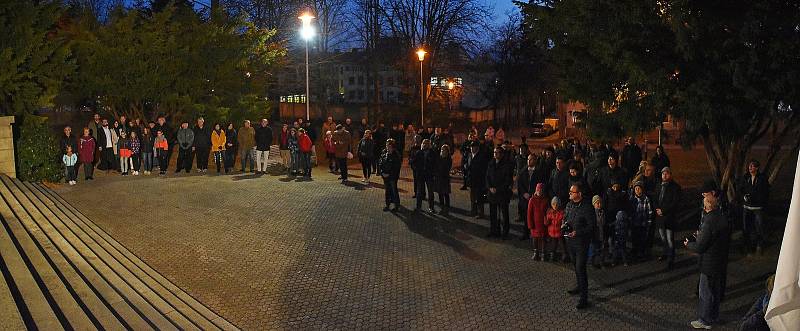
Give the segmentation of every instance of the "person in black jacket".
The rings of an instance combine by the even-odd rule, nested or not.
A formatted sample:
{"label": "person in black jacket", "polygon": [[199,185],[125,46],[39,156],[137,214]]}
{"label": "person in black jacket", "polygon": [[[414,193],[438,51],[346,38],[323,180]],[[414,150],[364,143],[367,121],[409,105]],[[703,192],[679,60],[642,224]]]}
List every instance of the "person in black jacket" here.
{"label": "person in black jacket", "polygon": [[673,268],[675,253],[673,233],[676,225],[675,220],[681,193],[681,188],[672,178],[671,168],[665,167],[661,171],[662,181],[660,186],[657,190],[657,196],[655,202],[655,209],[656,215],[655,224],[661,238],[664,243],[664,250],[658,260],[663,261],[666,257],[668,260],[668,269]]}
{"label": "person in black jacket", "polygon": [[421,149],[415,152],[415,156],[411,165],[418,177],[416,193],[416,206],[415,211],[421,210],[423,197],[427,196],[429,208],[429,212],[434,213],[434,176],[436,169],[437,152],[431,148],[431,142],[428,138],[422,141]]}
{"label": "person in black jacket", "polygon": [[743,218],[742,229],[743,237],[748,254],[750,254],[754,249],[757,254],[761,255],[764,237],[763,215],[769,194],[769,185],[767,177],[759,171],[760,164],[758,160],[753,159],[748,164],[748,171],[741,179],[737,192],[740,197],[743,208],[742,216]]}
{"label": "person in black jacket", "polygon": [[570,257],[574,264],[574,268],[576,275],[576,287],[568,291],[569,294],[574,295],[579,294],[580,298],[576,308],[583,309],[589,307],[588,298],[588,280],[587,269],[588,249],[593,236],[595,220],[595,214],[590,203],[582,196],[582,188],[578,185],[572,185],[569,190],[569,195],[570,199],[565,208],[564,221],[562,228],[566,233],[567,241],[567,245],[570,251]]}
{"label": "person in black jacket", "polygon": [[701,227],[696,236],[696,241],[692,242],[688,238],[684,240],[684,245],[699,255],[699,264],[700,274],[698,290],[699,298],[698,319],[690,323],[691,327],[709,329],[717,320],[719,316],[719,311],[727,268],[730,236],[730,230],[727,221],[718,206],[716,200],[705,197],[704,202],[704,213]]}
{"label": "person in black jacket", "polygon": [[197,124],[194,128],[194,141],[192,149],[195,155],[198,172],[206,173],[208,166],[208,161],[210,152],[211,144],[210,138],[211,134],[209,128],[204,126],[204,119],[201,117],[197,119]]}
{"label": "person in black jacket", "polygon": [[558,197],[560,201],[568,201],[569,181],[569,173],[566,167],[566,161],[562,156],[558,156],[555,161],[555,168],[553,168],[549,174],[548,187],[548,195],[552,197]]}
{"label": "person in black jacket", "polygon": [[489,156],[483,152],[480,142],[473,142],[470,148],[471,150],[467,157],[468,159],[465,165],[466,178],[470,193],[471,210],[470,215],[479,218],[484,218],[484,208],[486,189],[485,175],[487,170],[489,160]]}
{"label": "person in black jacket", "polygon": [[640,147],[636,144],[633,137],[627,137],[625,140],[625,145],[622,150],[622,157],[621,159],[622,167],[627,173],[631,175],[636,173],[640,164],[642,160],[642,151]]}
{"label": "person in black jacket", "polygon": [[447,215],[450,208],[450,193],[451,195],[450,171],[452,167],[452,159],[450,151],[450,146],[446,144],[441,146],[436,163],[435,183],[435,187],[440,203],[441,208],[440,215]]}
{"label": "person in black jacket", "polygon": [[374,141],[370,130],[366,130],[363,134],[361,139],[357,147],[357,151],[358,157],[361,163],[362,167],[363,176],[362,183],[368,183],[370,179],[372,173],[375,153],[376,150]]}
{"label": "person in black jacket", "polygon": [[76,137],[72,134],[72,130],[70,126],[65,126],[63,130],[64,134],[60,139],[60,145],[61,155],[66,154],[67,147],[71,147],[74,152],[78,152],[78,146]]}
{"label": "person in black jacket", "polygon": [[[502,235],[503,240],[508,239],[510,227],[509,212],[509,204],[512,193],[513,177],[513,162],[507,159],[503,148],[498,146],[494,150],[493,158],[489,163],[486,173],[486,186],[488,190],[487,198],[490,205],[490,231],[487,237],[497,237]],[[502,213],[503,221],[501,226],[500,222],[498,213]]]}
{"label": "person in black jacket", "polygon": [[237,144],[238,139],[237,138],[238,133],[234,126],[232,122],[229,122],[225,130],[226,141],[225,160],[225,172],[227,173],[231,171],[234,166],[236,159],[238,145]]}
{"label": "person in black jacket", "polygon": [[656,154],[652,157],[650,162],[655,168],[656,173],[660,173],[662,169],[666,167],[670,167],[670,159],[666,154],[663,146],[660,145],[656,147]]}
{"label": "person in black jacket", "polygon": [[628,180],[626,170],[618,166],[618,157],[616,152],[611,151],[608,155],[606,167],[602,167],[599,171],[599,181],[600,187],[596,188],[595,192],[598,192],[601,196],[604,195],[611,186],[611,184],[615,181],[627,186]]}
{"label": "person in black jacket", "polygon": [[267,164],[269,157],[270,147],[272,144],[273,136],[273,132],[267,119],[261,119],[261,125],[255,128],[256,156],[256,174],[264,173],[266,172]]}
{"label": "person in black jacket", "polygon": [[390,209],[395,212],[399,210],[400,203],[397,183],[399,178],[402,161],[398,152],[396,149],[396,143],[392,138],[386,141],[386,147],[378,162],[381,176],[384,180],[385,192],[385,206],[384,211],[389,211],[390,204],[394,202],[394,208]]}

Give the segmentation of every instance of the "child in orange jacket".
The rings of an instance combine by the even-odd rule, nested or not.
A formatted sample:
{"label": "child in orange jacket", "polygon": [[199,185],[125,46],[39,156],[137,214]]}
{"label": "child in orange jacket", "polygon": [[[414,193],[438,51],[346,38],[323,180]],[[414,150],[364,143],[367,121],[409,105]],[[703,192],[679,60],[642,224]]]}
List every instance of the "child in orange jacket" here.
{"label": "child in orange jacket", "polygon": [[551,206],[546,215],[545,224],[548,229],[548,235],[547,242],[548,250],[546,259],[553,261],[556,261],[556,255],[558,252],[558,247],[561,246],[563,252],[562,255],[562,261],[566,261],[568,254],[566,250],[565,240],[564,239],[561,232],[561,227],[564,217],[564,210],[560,208],[560,199],[557,197],[553,197],[551,201]]}

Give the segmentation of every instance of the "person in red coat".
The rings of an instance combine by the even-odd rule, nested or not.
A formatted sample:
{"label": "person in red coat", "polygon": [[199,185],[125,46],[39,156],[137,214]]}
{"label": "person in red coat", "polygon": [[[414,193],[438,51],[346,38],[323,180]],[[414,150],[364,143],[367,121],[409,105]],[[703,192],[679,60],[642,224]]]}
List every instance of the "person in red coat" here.
{"label": "person in red coat", "polygon": [[544,223],[548,206],[548,200],[544,193],[544,184],[538,182],[533,196],[528,200],[527,219],[527,223],[530,230],[530,235],[532,239],[534,253],[532,258],[535,260],[542,260],[544,253],[544,239],[547,234]]}
{"label": "person in red coat", "polygon": [[[91,136],[89,128],[83,128],[83,135],[79,138],[78,145],[78,158],[79,162],[83,165],[85,177],[85,180],[93,180],[93,176],[95,152],[96,144],[95,139]],[[77,173],[74,173],[75,177],[77,177]]]}
{"label": "person in red coat", "polygon": [[303,128],[299,129],[298,143],[299,147],[299,151],[301,154],[301,159],[304,175],[306,178],[311,179],[312,162],[311,157],[313,147],[313,143],[306,131]]}
{"label": "person in red coat", "polygon": [[568,255],[565,242],[561,232],[561,227],[564,217],[564,210],[560,208],[560,201],[558,197],[554,197],[551,201],[551,206],[546,215],[545,224],[547,226],[548,232],[547,244],[549,252],[545,258],[552,261],[556,261],[556,255],[558,252],[558,247],[560,246],[562,250],[562,261],[565,262],[568,260]]}

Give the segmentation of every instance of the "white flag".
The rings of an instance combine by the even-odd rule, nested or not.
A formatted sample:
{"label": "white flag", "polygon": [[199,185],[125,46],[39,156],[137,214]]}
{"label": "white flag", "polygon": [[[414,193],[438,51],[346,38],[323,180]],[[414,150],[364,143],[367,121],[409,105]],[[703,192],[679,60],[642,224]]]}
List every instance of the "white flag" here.
{"label": "white flag", "polygon": [[798,158],[791,203],[786,224],[779,257],[774,284],[765,318],[772,331],[795,331],[800,330],[800,158]]}

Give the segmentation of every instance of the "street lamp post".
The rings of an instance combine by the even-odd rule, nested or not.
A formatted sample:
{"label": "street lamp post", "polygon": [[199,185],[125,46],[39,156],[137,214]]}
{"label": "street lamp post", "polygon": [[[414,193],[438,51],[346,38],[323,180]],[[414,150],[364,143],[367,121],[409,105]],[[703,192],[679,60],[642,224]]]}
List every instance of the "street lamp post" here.
{"label": "street lamp post", "polygon": [[311,24],[311,20],[315,18],[314,16],[307,12],[302,14],[299,18],[302,22],[302,27],[300,31],[301,36],[305,42],[305,54],[306,76],[306,93],[305,97],[306,105],[306,120],[310,122],[310,95],[309,72],[309,62],[308,43],[310,39],[314,36],[314,30]]}
{"label": "street lamp post", "polygon": [[416,53],[418,57],[420,64],[420,97],[421,101],[420,105],[421,109],[421,120],[420,127],[424,127],[424,94],[423,71],[423,63],[425,56],[427,52],[424,49],[420,48]]}

